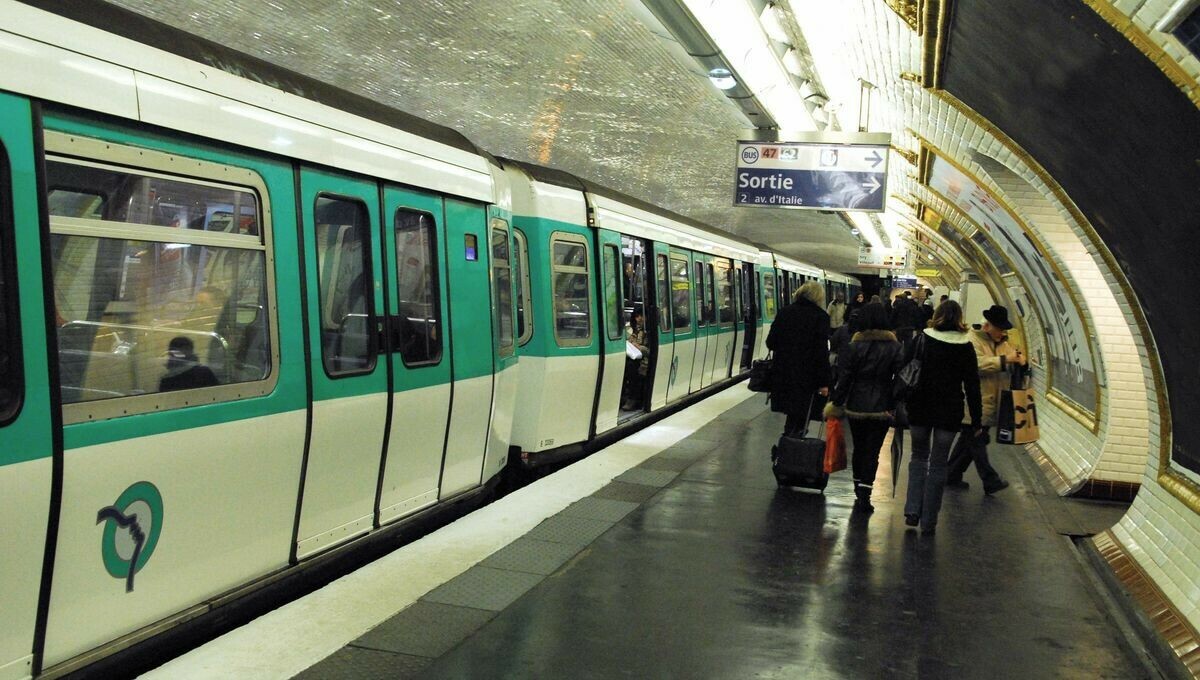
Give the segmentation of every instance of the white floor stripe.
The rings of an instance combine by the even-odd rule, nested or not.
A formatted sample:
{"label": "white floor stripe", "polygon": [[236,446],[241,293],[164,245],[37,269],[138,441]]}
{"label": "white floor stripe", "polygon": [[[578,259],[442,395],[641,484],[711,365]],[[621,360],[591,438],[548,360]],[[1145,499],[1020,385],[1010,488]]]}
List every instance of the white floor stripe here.
{"label": "white floor stripe", "polygon": [[421,596],[473,566],[573,502],[598,490],[618,475],[685,438],[721,414],[754,395],[741,384],[724,391],[491,504],[332,583],[322,589],[267,614],[140,677],[152,679],[207,678],[288,678],[310,667],[416,601]]}

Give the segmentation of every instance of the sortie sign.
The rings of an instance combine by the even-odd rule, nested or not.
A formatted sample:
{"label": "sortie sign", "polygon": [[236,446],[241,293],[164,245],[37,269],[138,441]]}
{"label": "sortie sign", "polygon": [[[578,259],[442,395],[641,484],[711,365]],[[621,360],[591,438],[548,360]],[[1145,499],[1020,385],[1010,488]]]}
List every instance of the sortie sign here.
{"label": "sortie sign", "polygon": [[734,205],[746,207],[786,208],[879,212],[884,210],[884,205],[890,135],[875,133],[808,133],[794,136],[794,141],[738,141]]}

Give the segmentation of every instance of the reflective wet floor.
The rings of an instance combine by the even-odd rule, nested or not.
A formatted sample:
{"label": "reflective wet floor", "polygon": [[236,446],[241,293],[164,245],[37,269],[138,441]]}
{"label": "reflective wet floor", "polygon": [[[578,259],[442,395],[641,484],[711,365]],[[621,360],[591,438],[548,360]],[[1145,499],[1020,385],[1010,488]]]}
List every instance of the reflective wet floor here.
{"label": "reflective wet floor", "polygon": [[903,474],[897,498],[891,498],[891,469],[885,453],[876,485],[874,514],[855,513],[848,471],[834,475],[824,495],[778,488],[770,471],[769,452],[783,424],[754,397],[569,509],[308,671],[304,677],[561,678],[1147,678],[1115,624],[1108,619],[1064,533],[1088,533],[1116,520],[1121,507],[1064,506],[1036,476],[1041,474],[1020,448],[992,446],[994,464],[1013,486],[991,498],[983,494],[975,471],[968,471],[969,491],[948,490],[936,536],[921,536],[903,525]]}

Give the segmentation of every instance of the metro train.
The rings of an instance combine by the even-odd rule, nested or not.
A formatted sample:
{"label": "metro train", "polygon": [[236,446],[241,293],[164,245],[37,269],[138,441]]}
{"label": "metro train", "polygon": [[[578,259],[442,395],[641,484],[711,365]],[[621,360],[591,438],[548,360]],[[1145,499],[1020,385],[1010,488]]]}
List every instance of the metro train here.
{"label": "metro train", "polygon": [[23,4],[4,0],[0,44],[0,297],[0,551],[0,678],[64,674],[208,615],[377,537],[482,499],[504,472],[573,458],[737,380],[764,349],[765,334],[780,306],[805,279],[851,291],[857,282],[772,253],[729,234],[553,170],[491,157],[459,135],[114,8],[90,7],[122,36]]}

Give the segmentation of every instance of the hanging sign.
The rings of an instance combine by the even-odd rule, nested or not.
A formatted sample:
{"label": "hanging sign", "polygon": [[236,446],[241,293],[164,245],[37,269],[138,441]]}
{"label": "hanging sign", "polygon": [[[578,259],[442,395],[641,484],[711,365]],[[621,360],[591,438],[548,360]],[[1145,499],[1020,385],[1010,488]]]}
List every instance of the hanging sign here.
{"label": "hanging sign", "polygon": [[869,245],[864,245],[859,248],[858,265],[886,269],[902,269],[906,267],[908,251],[904,249],[873,247]]}
{"label": "hanging sign", "polygon": [[738,141],[734,205],[748,207],[813,209],[829,211],[857,211],[882,212],[884,208],[890,134],[876,133],[811,133],[792,136],[796,141]]}

